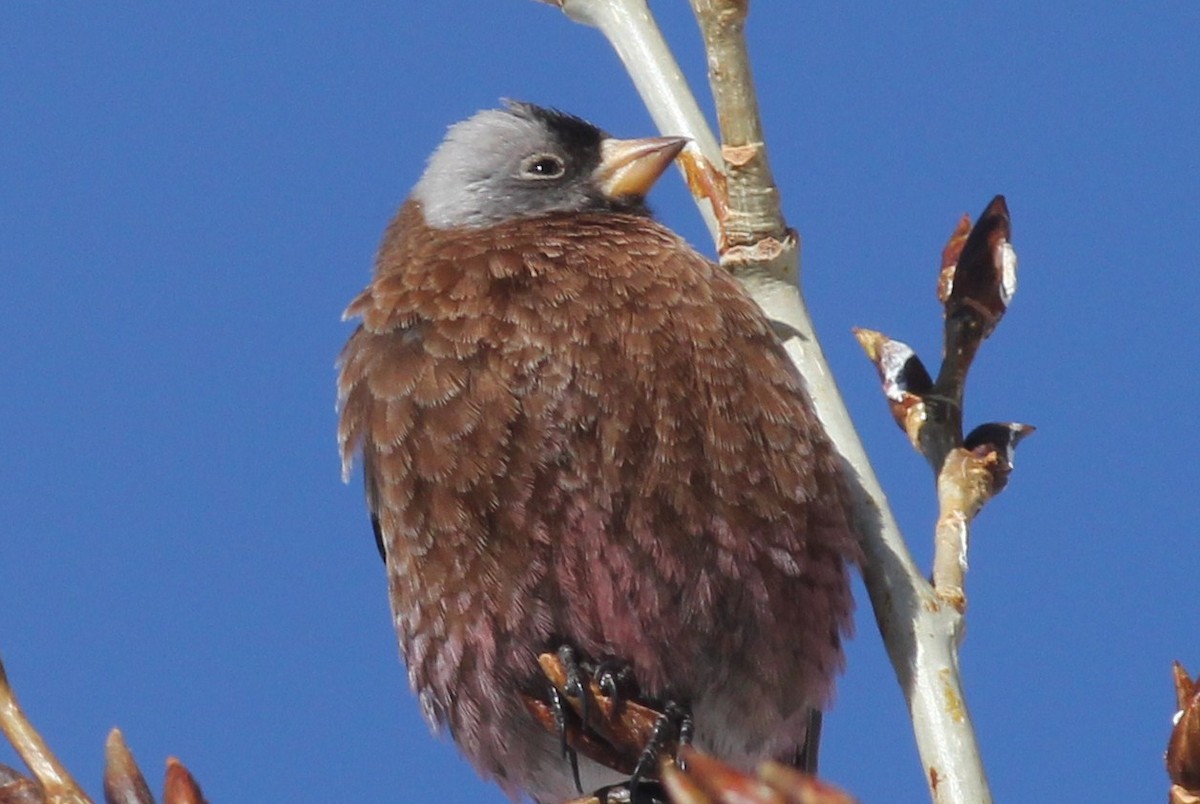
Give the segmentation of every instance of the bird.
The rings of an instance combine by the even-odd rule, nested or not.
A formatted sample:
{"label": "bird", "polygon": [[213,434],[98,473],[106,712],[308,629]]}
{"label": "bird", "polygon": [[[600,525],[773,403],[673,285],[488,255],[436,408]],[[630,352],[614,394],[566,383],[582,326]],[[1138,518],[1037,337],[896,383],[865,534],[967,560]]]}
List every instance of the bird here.
{"label": "bird", "polygon": [[687,708],[695,746],[746,769],[765,758],[797,762],[812,712],[829,704],[853,621],[849,571],[859,558],[849,477],[771,323],[734,277],[653,218],[645,196],[688,142],[679,136],[618,139],[579,117],[535,104],[509,101],[452,125],[382,237],[369,284],[347,307],[344,318],[360,320],[338,359],[339,448],[346,478],[360,453],[367,504],[386,572],[391,610],[409,682],[433,731],[449,734],[470,763],[511,797],[550,803],[619,781],[622,775],[583,756],[573,772],[556,737],[532,716],[521,696],[548,696],[537,655],[566,646],[590,663],[618,662],[635,677],[640,695]]}

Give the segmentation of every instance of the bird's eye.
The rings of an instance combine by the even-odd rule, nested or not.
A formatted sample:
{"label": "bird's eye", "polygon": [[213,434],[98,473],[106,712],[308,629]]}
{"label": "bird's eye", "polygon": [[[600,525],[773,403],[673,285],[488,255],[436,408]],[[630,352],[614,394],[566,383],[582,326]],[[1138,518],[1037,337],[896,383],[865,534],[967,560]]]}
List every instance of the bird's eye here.
{"label": "bird's eye", "polygon": [[561,176],[565,171],[565,164],[561,158],[552,154],[537,154],[526,159],[522,164],[521,171],[524,177],[539,179],[552,179]]}

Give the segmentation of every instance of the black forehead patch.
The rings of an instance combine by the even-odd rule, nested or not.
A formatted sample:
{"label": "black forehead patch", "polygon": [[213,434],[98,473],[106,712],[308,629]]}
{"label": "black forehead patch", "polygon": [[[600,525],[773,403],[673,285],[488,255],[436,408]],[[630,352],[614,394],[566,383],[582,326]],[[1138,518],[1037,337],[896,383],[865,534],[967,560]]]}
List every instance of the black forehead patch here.
{"label": "black forehead patch", "polygon": [[601,141],[609,135],[586,120],[554,108],[543,107],[520,101],[505,99],[504,103],[510,114],[541,124],[550,131],[568,152],[577,153],[597,152]]}

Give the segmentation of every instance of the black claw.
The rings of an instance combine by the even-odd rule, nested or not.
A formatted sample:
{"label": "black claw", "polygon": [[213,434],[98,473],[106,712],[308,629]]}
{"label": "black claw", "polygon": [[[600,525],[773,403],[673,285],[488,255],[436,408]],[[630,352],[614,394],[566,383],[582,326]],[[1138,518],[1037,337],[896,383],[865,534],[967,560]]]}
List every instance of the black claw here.
{"label": "black claw", "polygon": [[559,737],[562,755],[564,758],[569,748],[566,733],[566,708],[558,689],[551,685],[550,690],[550,706],[554,719],[555,727]]}
{"label": "black claw", "polygon": [[615,659],[608,659],[598,663],[593,672],[593,677],[599,687],[611,701],[614,709],[618,709],[622,701],[622,687],[626,686],[632,679],[632,668],[625,662]]}
{"label": "black claw", "polygon": [[573,649],[569,646],[563,645],[557,650],[557,655],[564,668],[566,679],[564,686],[565,694],[579,701],[580,715],[584,728],[588,728],[589,718],[589,697],[588,688],[583,681],[583,671]]}
{"label": "black claw", "polygon": [[652,770],[664,745],[670,736],[675,735],[680,745],[690,744],[694,728],[690,709],[668,700],[663,706],[663,713],[656,722],[652,733],[640,755],[629,783],[632,797],[638,801],[639,789],[647,773]]}
{"label": "black claw", "polygon": [[578,793],[583,793],[579,770],[577,752],[568,744],[566,723],[567,719],[567,708],[558,689],[550,685],[550,705],[554,719],[556,729],[559,737],[562,757],[568,760],[572,773],[573,780]]}
{"label": "black claw", "polygon": [[694,728],[694,723],[691,712],[687,709],[677,705],[669,704],[668,708],[675,708],[675,715],[678,719],[678,744],[681,746],[686,746],[691,744],[693,738]]}
{"label": "black claw", "polygon": [[578,757],[577,752],[572,748],[568,748],[568,752],[567,756],[572,775],[573,782],[576,788],[576,792],[582,795],[584,793],[580,776]]}

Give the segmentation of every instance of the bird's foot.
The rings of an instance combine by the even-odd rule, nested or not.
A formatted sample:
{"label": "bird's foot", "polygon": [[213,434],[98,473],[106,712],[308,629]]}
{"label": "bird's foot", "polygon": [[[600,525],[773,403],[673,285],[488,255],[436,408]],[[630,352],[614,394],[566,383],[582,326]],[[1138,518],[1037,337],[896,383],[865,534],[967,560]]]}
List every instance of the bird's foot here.
{"label": "bird's foot", "polygon": [[572,647],[565,644],[557,649],[556,654],[565,675],[565,681],[561,688],[562,693],[577,702],[577,711],[583,726],[588,727],[594,723],[592,705],[596,703],[593,690],[597,689],[606,700],[604,709],[618,711],[626,696],[637,697],[637,688],[631,665],[621,659],[610,658],[594,663],[580,659]]}
{"label": "bird's foot", "polygon": [[628,783],[609,789],[609,801],[653,802],[658,794],[658,762],[661,757],[674,757],[678,746],[691,742],[692,718],[687,707],[674,702],[642,698],[632,667],[618,660],[605,660],[596,665],[581,659],[569,645],[539,656],[538,660],[546,680],[550,681],[548,698],[527,699],[526,704],[537,720],[557,737],[564,756],[570,759],[578,788],[578,755],[584,756],[602,765],[630,775]]}
{"label": "bird's foot", "polygon": [[678,746],[689,745],[693,736],[694,725],[690,709],[673,701],[665,701],[662,706],[662,712],[655,724],[649,738],[642,750],[629,783],[633,795],[637,795],[638,789],[648,775],[654,771],[660,754],[668,744],[673,743]]}
{"label": "bird's foot", "polygon": [[690,712],[686,707],[667,700],[662,706],[662,712],[655,723],[648,739],[642,750],[633,773],[628,781],[596,791],[594,797],[602,804],[667,804],[670,800],[662,783],[657,778],[657,764],[662,751],[673,743],[676,748],[690,744],[694,725]]}
{"label": "bird's foot", "polygon": [[580,660],[572,646],[563,643],[555,652],[565,677],[560,686],[551,685],[550,706],[561,747],[562,756],[569,761],[575,786],[578,792],[583,793],[579,772],[578,753],[568,742],[568,723],[570,707],[565,698],[573,699],[576,703],[573,714],[578,716],[582,728],[586,731],[592,721],[590,705],[593,685],[611,700],[611,708],[615,709],[619,704],[619,698],[622,688],[633,677],[629,664],[613,659],[608,659],[594,665]]}

